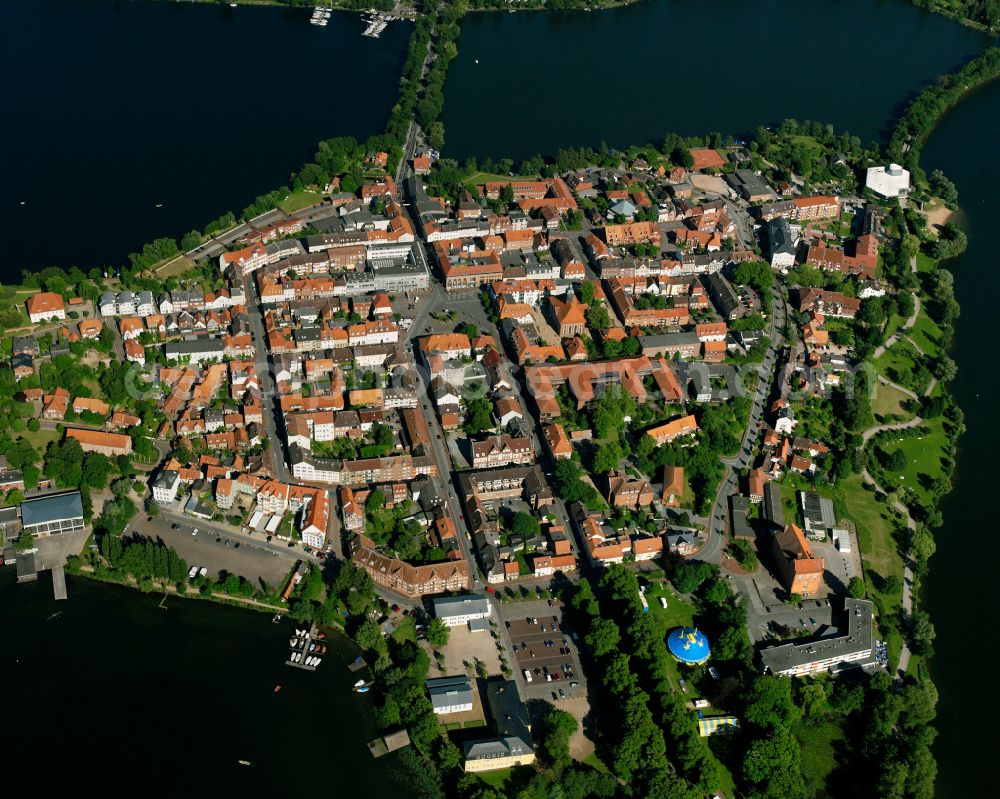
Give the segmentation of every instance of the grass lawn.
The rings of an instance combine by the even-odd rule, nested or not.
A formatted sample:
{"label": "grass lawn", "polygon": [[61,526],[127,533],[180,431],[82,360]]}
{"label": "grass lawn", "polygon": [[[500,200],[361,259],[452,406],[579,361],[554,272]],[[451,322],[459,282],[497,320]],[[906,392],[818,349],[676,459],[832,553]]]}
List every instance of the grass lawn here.
{"label": "grass lawn", "polygon": [[901,450],[906,454],[908,463],[902,474],[894,475],[894,485],[912,489],[925,504],[930,501],[930,495],[925,484],[928,478],[935,479],[945,476],[941,461],[947,446],[947,437],[943,428],[943,420],[939,418],[926,420],[922,426],[927,428],[928,432],[923,436],[903,439],[897,443],[896,439],[890,438],[885,450],[890,453]]}
{"label": "grass lawn", "polygon": [[49,442],[59,440],[61,437],[60,431],[54,430],[41,429],[33,432],[28,430],[21,431],[13,436],[16,438],[23,438],[29,442],[39,453],[44,453]]}
{"label": "grass lawn", "polygon": [[885,340],[887,340],[902,327],[903,324],[906,320],[906,318],[896,313],[893,313],[886,324],[885,331]]}
{"label": "grass lawn", "polygon": [[942,333],[940,327],[931,319],[922,306],[921,311],[918,315],[914,325],[908,332],[909,336],[925,354],[931,357],[935,357],[940,354],[941,350]]}
{"label": "grass lawn", "polygon": [[[902,580],[903,562],[893,535],[895,524],[895,513],[884,501],[880,502],[873,491],[866,490],[859,474],[851,476],[839,482],[835,492],[835,504],[838,516],[845,516],[855,523],[862,556],[867,566],[872,567],[882,577],[894,574]],[[900,590],[896,600],[902,599]]]}
{"label": "grass lawn", "polygon": [[922,252],[918,252],[916,258],[918,272],[931,272],[935,267],[936,261],[928,255]]}
{"label": "grass lawn", "polygon": [[607,773],[609,770],[607,766],[600,759],[594,752],[591,752],[582,762],[596,770],[603,773]]}
{"label": "grass lawn", "polygon": [[39,292],[39,289],[27,289],[19,288],[13,291],[11,298],[0,298],[0,311],[13,306],[23,308],[24,304],[28,297]]}
{"label": "grass lawn", "polygon": [[794,732],[801,748],[802,769],[811,793],[818,797],[828,796],[826,789],[826,780],[837,764],[836,744],[845,740],[843,730],[832,722],[820,725],[798,724]]}
{"label": "grass lawn", "polygon": [[322,201],[322,195],[319,191],[304,189],[292,193],[279,203],[278,206],[281,210],[287,213],[291,213],[316,204]]}
{"label": "grass lawn", "polygon": [[875,414],[883,417],[891,415],[901,416],[908,420],[914,415],[905,410],[902,406],[903,401],[911,399],[907,394],[892,386],[878,383],[875,389],[875,394],[872,400],[872,409]]}
{"label": "grass lawn", "polygon": [[477,772],[478,777],[491,786],[499,790],[503,789],[511,774],[514,769],[509,768],[505,769],[499,769],[491,771]]}
{"label": "grass lawn", "polygon": [[[667,583],[649,585],[645,593],[650,611],[665,631],[681,626],[691,626],[695,608],[676,595]],[[659,600],[661,596],[665,598],[668,606],[664,609]]]}
{"label": "grass lawn", "polygon": [[782,505],[784,513],[784,521],[786,524],[793,523],[801,525],[802,521],[800,517],[799,507],[796,487],[790,482],[786,480],[778,483],[782,497]]}
{"label": "grass lawn", "polygon": [[789,137],[792,142],[808,146],[818,154],[823,151],[823,146],[819,143],[815,137],[806,135],[794,135]]}
{"label": "grass lawn", "polygon": [[392,634],[392,638],[398,643],[406,641],[416,641],[416,636],[413,617],[408,615],[400,617],[395,623],[396,628]]}
{"label": "grass lawn", "polygon": [[82,382],[82,384],[88,387],[92,391],[92,395],[94,398],[103,399],[104,395],[103,391],[97,378],[85,378]]}
{"label": "grass lawn", "polygon": [[196,267],[196,263],[185,256],[171,258],[163,262],[154,269],[159,279],[165,279],[171,277],[176,277],[181,275]]}
{"label": "grass lawn", "polygon": [[912,373],[919,358],[919,354],[910,342],[905,339],[895,342],[875,363],[877,370],[890,380],[915,390],[914,387],[901,380],[901,376],[906,376]]}

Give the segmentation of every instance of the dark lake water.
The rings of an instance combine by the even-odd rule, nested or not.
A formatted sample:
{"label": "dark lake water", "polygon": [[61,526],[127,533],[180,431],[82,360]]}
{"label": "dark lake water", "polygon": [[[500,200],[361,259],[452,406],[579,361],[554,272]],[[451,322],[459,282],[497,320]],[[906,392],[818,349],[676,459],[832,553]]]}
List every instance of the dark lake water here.
{"label": "dark lake water", "polygon": [[444,115],[447,154],[460,159],[470,155],[520,159],[537,153],[550,154],[562,146],[597,145],[603,140],[613,147],[661,140],[667,130],[694,136],[713,131],[736,135],[789,118],[821,120],[869,141],[882,138],[900,109],[922,85],[950,71],[986,46],[987,37],[898,0],[828,0],[804,3],[793,0],[714,0],[710,3],[650,0],[633,6],[590,12],[470,14],[464,19],[458,54],[449,72]]}
{"label": "dark lake water", "polygon": [[993,762],[999,738],[994,720],[1000,715],[1000,697],[995,684],[996,664],[1000,655],[1000,638],[993,613],[996,595],[991,538],[997,531],[997,520],[987,499],[996,489],[991,475],[1000,443],[996,398],[1000,383],[992,365],[993,294],[982,289],[992,281],[996,255],[993,237],[1000,208],[1000,156],[996,149],[996,136],[1000,126],[1000,82],[994,82],[967,99],[943,120],[925,147],[922,158],[924,169],[942,168],[958,185],[970,245],[962,257],[951,264],[956,280],[956,295],[961,307],[953,355],[960,369],[952,390],[964,413],[968,432],[960,441],[955,488],[942,505],[945,523],[937,538],[937,553],[933,559],[924,597],[937,631],[932,670],[940,696],[936,753],[940,772],[935,796],[946,799],[972,796],[996,781]]}
{"label": "dark lake water", "polygon": [[13,567],[0,569],[0,611],[4,640],[0,665],[5,680],[5,713],[16,722],[18,737],[38,755],[31,773],[48,795],[70,794],[92,775],[100,781],[104,795],[188,796],[206,792],[214,796],[364,796],[376,799],[399,799],[399,787],[392,778],[393,755],[374,761],[364,744],[375,736],[369,700],[352,692],[354,678],[340,658],[354,658],[341,643],[314,674],[284,666],[293,623],[272,624],[269,615],[192,600],[167,599],[167,610],[157,607],[162,597],[69,577],[69,601],[55,603],[48,571],[36,583],[16,585]]}
{"label": "dark lake water", "polygon": [[396,97],[398,78],[412,25],[393,21],[378,41],[361,36],[363,24],[359,15],[335,14],[326,29],[310,25],[308,10],[157,2],[112,2],[108,0],[0,0],[0,74],[4,75],[3,123],[0,127],[0,150],[4,155],[0,195],[0,228],[5,248],[0,280],[16,280],[22,268],[116,263],[146,242],[162,235],[178,237],[230,210],[239,213],[255,196],[285,183],[290,172],[309,159],[321,139],[339,135],[367,136],[382,131]]}

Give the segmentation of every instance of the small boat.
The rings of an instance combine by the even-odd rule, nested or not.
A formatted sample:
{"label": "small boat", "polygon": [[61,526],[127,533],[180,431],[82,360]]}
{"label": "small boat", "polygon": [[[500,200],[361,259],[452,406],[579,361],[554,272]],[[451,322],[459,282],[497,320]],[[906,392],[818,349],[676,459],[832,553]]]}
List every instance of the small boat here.
{"label": "small boat", "polygon": [[154,205],[156,206],[154,207],[158,208],[162,208],[163,206],[163,204],[162,203],[158,203]]}
{"label": "small boat", "polygon": [[323,639],[325,638],[325,634],[324,633],[320,633],[317,635],[317,639]]}
{"label": "small boat", "polygon": [[271,622],[276,624],[280,622],[282,618],[280,614],[275,614]]}
{"label": "small boat", "polygon": [[366,685],[364,685],[354,689],[355,692],[360,693],[365,693],[370,691],[370,686]]}
{"label": "small boat", "polygon": [[[252,762],[245,760],[239,760],[238,763],[243,766],[250,766]],[[234,5],[235,7],[235,4],[231,4]]]}
{"label": "small boat", "polygon": [[292,647],[296,647],[298,644],[298,639],[296,638],[291,638],[289,644]]}
{"label": "small boat", "polygon": [[279,684],[274,687],[273,692],[273,693],[277,693],[281,691],[283,686]]}
{"label": "small boat", "polygon": [[325,654],[327,652],[327,648],[325,645],[321,647],[321,654]]}
{"label": "small boat", "polygon": [[475,59],[475,64],[479,64],[479,60],[477,59]]}
{"label": "small boat", "polygon": [[49,616],[46,621],[51,621],[60,617],[63,613],[63,611],[57,611]]}
{"label": "small boat", "polygon": [[315,657],[313,659],[313,664],[316,668],[317,667],[321,664],[323,658]]}
{"label": "small boat", "polygon": [[309,646],[309,651],[310,653],[315,651],[316,647],[316,644],[314,643]]}
{"label": "small boat", "polygon": [[360,679],[354,684],[354,688],[358,688],[364,685],[365,684],[365,680],[364,679]]}

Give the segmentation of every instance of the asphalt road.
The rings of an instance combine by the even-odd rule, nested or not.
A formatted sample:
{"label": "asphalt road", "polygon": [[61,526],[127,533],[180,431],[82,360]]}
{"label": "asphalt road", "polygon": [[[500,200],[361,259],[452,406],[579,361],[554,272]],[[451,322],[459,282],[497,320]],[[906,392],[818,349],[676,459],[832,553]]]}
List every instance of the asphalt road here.
{"label": "asphalt road", "polygon": [[250,319],[255,348],[255,362],[264,408],[263,418],[266,438],[270,443],[267,452],[271,460],[271,470],[274,477],[283,482],[292,482],[292,476],[285,460],[285,456],[283,439],[278,436],[277,418],[280,413],[277,393],[268,357],[267,343],[263,325],[263,313],[259,303],[256,285],[251,276],[244,280],[244,288],[251,308]]}
{"label": "asphalt road", "polygon": [[772,288],[772,309],[770,345],[758,372],[761,376],[754,393],[748,422],[738,453],[735,457],[722,459],[727,471],[720,483],[708,522],[708,539],[705,546],[698,555],[698,559],[715,563],[719,563],[725,544],[725,516],[727,512],[726,504],[729,496],[739,491],[739,473],[748,467],[752,460],[754,443],[760,432],[763,415],[763,404],[770,392],[776,378],[775,369],[778,350],[783,342],[787,313],[784,297],[776,283]]}

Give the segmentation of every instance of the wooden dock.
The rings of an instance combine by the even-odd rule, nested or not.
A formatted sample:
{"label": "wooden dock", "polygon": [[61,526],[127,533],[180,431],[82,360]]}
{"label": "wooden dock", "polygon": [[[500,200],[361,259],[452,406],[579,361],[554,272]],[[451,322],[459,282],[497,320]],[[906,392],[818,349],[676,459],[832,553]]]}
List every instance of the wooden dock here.
{"label": "wooden dock", "polygon": [[[285,661],[286,665],[312,672],[322,663],[310,664],[303,662],[308,658],[312,657],[323,658],[319,651],[322,639],[317,637],[318,627],[314,622],[302,637],[294,636],[299,639],[296,646],[291,648],[289,658]],[[310,653],[309,648],[310,642],[316,644],[316,651]],[[297,662],[292,658],[297,654],[301,657]]]}
{"label": "wooden dock", "polygon": [[359,656],[352,663],[348,665],[349,670],[354,673],[368,666],[365,660]]}
{"label": "wooden dock", "polygon": [[64,600],[68,599],[65,570],[63,565],[52,567],[53,592],[55,600]]}

